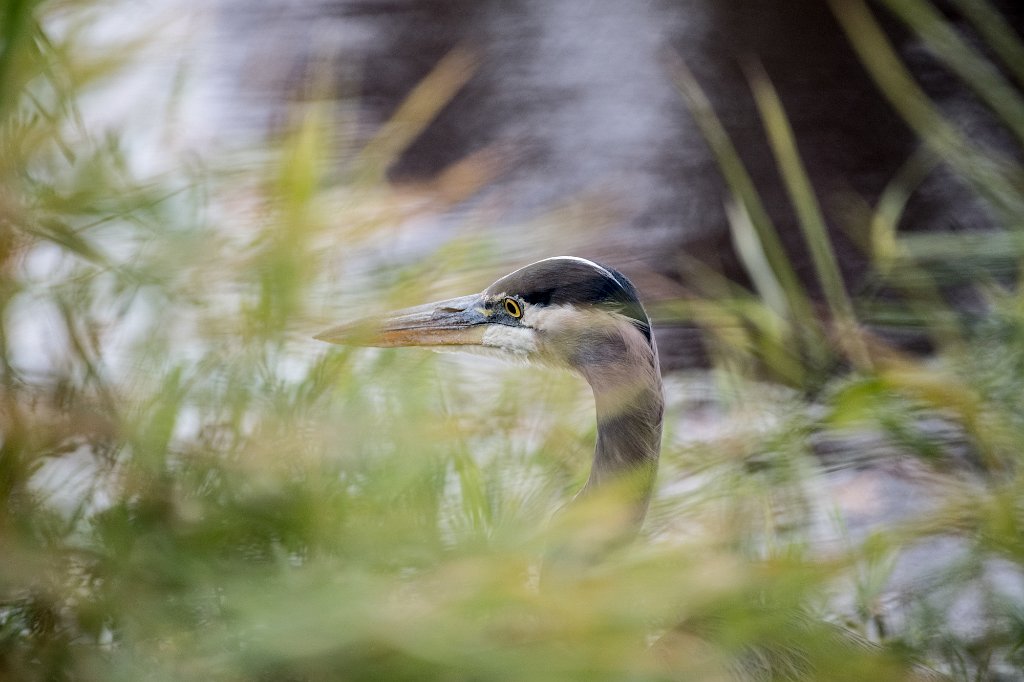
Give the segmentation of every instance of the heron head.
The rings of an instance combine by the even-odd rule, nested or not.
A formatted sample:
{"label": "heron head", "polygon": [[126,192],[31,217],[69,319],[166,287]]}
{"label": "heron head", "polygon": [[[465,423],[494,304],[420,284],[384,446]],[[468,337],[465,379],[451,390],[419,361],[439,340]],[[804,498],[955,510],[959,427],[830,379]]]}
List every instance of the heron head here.
{"label": "heron head", "polygon": [[583,258],[555,257],[539,261],[502,277],[482,292],[397,311],[378,320],[335,327],[317,335],[317,339],[338,344],[389,347],[415,346],[480,353],[570,368],[591,378],[595,367],[621,359],[622,354],[646,353],[656,358],[649,319],[641,304],[636,289],[621,273]]}

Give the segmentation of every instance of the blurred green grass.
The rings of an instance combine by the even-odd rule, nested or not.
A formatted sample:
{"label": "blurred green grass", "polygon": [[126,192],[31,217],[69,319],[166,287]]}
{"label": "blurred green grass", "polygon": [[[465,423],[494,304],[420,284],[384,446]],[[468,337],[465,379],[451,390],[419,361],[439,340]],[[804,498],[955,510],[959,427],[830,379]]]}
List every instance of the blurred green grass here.
{"label": "blurred green grass", "polygon": [[[590,398],[579,380],[541,370],[483,366],[417,352],[375,352],[320,348],[308,336],[369,303],[331,278],[403,213],[400,199],[381,182],[381,169],[467,78],[473,60],[460,53],[443,62],[379,138],[357,151],[339,187],[330,159],[336,121],[320,100],[297,110],[293,126],[260,161],[243,170],[187,165],[150,178],[135,175],[119,136],[83,128],[77,101],[132,60],[130,48],[102,51],[79,44],[81,31],[49,32],[47,18],[80,16],[61,4],[10,1],[0,15],[0,381],[0,678],[16,680],[207,679],[716,680],[743,674],[758,679],[905,680],[914,662],[929,663],[959,680],[989,679],[1021,665],[1024,600],[986,579],[987,561],[1024,571],[1024,483],[1021,472],[1024,305],[1019,285],[984,276],[971,281],[988,306],[970,321],[941,301],[942,263],[953,269],[967,255],[955,235],[900,235],[895,227],[917,171],[894,178],[890,193],[863,215],[824,216],[767,75],[752,69],[752,86],[827,297],[821,314],[794,276],[754,187],[695,81],[681,70],[681,85],[733,191],[730,227],[757,291],[723,284],[704,300],[674,302],[663,311],[705,324],[718,361],[706,394],[686,394],[700,382],[675,388],[659,487],[643,538],[588,561],[613,522],[603,506],[557,514],[585,481],[594,438]],[[948,475],[933,513],[819,551],[813,540],[823,467],[813,448],[822,433],[879,432],[889,444],[860,458],[911,457],[928,476]],[[916,128],[935,163],[951,164],[1006,221],[977,247],[996,243],[1001,261],[1019,263],[1020,169],[1012,157],[970,145],[914,90],[863,4],[835,3],[854,44],[874,55],[880,87]],[[844,220],[868,239],[877,277],[907,294],[888,314],[918,320],[939,349],[929,361],[900,355],[870,334],[879,303],[844,290],[823,225]],[[368,276],[385,307],[421,302],[478,283],[466,264],[502,264],[502,249],[473,234],[403,271]],[[898,551],[951,534],[970,550],[899,611],[899,625],[881,602]],[[992,68],[962,53],[924,4],[894,3],[895,13],[967,74]],[[943,615],[967,591],[982,592],[983,624],[966,634]],[[1012,129],[1020,125],[1008,83],[973,82]],[[972,13],[998,56],[1020,52],[990,10]],[[918,424],[935,413],[954,426],[971,453],[966,456]],[[581,558],[550,564],[539,581],[540,558],[559,548]],[[841,610],[833,598],[853,584],[854,604]],[[701,420],[739,425],[689,434]],[[756,382],[765,372],[793,390]],[[950,472],[967,460],[971,476]]]}

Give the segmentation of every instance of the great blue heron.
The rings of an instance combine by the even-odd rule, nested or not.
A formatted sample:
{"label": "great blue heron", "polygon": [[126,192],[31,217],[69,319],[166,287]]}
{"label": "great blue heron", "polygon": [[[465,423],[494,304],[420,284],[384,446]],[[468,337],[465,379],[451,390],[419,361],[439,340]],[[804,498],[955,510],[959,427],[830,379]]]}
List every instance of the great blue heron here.
{"label": "great blue heron", "polygon": [[479,352],[571,369],[586,378],[593,390],[596,406],[598,433],[595,453],[589,478],[580,495],[587,495],[600,488],[621,486],[628,498],[630,516],[636,528],[643,520],[653,489],[660,448],[664,404],[657,349],[649,319],[631,282],[616,270],[582,258],[563,256],[538,261],[500,278],[482,292],[398,311],[370,324],[349,324],[328,329],[315,338],[332,343],[384,347],[420,346]]}
{"label": "great blue heron", "polygon": [[[377,319],[330,328],[315,338],[332,343],[384,347],[429,347],[489,354],[570,369],[585,377],[594,391],[599,435],[589,479],[579,495],[587,495],[598,489],[619,487],[628,494],[627,504],[633,531],[642,523],[653,489],[660,450],[664,403],[657,348],[648,317],[631,282],[618,271],[583,258],[563,256],[538,261],[502,277],[480,293],[401,310]],[[807,665],[799,646],[776,648],[769,646],[744,651],[736,669],[744,679],[800,678]],[[859,650],[876,648],[853,633],[839,627],[828,631],[839,645]],[[945,679],[927,669],[914,667],[907,679],[933,680]],[[661,639],[651,648],[661,656],[672,648],[670,639]],[[688,625],[673,632],[688,633]],[[800,624],[802,615],[798,612],[793,619]]]}

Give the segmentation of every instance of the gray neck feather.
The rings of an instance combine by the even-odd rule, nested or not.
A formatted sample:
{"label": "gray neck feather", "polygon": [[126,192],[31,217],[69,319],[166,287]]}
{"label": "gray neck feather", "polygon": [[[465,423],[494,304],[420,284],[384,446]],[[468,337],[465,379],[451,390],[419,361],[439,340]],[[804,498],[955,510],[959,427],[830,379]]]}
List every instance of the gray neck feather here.
{"label": "gray neck feather", "polygon": [[616,334],[589,340],[586,353],[578,356],[578,368],[590,384],[594,392],[597,415],[598,433],[595,455],[589,479],[580,494],[584,495],[608,484],[624,485],[633,507],[634,519],[637,527],[642,523],[652,494],[656,474],[661,441],[664,401],[656,346],[630,325],[626,325]]}

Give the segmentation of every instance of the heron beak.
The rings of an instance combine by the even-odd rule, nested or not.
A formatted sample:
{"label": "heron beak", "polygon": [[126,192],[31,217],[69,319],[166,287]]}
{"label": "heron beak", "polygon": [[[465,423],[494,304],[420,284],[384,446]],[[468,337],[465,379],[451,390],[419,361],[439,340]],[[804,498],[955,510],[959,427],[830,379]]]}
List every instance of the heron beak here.
{"label": "heron beak", "polygon": [[335,344],[380,347],[437,346],[475,346],[482,345],[483,334],[489,321],[481,294],[474,294],[397,311],[381,318],[332,327],[316,335],[315,339]]}

